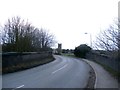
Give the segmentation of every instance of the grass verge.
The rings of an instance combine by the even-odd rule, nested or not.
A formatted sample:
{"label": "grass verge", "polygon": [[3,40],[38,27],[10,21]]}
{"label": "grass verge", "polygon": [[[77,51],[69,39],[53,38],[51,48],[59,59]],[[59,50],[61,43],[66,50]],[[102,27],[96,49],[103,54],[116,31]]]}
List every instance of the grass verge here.
{"label": "grass verge", "polygon": [[76,56],[72,53],[62,53],[63,56],[69,56],[74,57]]}

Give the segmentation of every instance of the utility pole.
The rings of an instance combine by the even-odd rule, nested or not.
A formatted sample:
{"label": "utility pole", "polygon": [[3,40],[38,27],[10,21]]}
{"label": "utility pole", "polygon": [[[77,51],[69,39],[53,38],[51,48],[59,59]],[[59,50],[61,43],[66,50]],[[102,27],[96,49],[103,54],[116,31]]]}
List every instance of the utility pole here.
{"label": "utility pole", "polygon": [[92,37],[91,33],[87,33],[87,32],[84,34],[89,34],[90,36],[90,45],[92,49]]}

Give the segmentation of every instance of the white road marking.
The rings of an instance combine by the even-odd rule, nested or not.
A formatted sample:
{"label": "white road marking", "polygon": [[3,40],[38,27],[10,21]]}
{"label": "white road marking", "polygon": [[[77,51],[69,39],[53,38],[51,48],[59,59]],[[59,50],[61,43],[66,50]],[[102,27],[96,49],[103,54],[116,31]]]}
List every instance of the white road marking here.
{"label": "white road marking", "polygon": [[62,67],[58,69],[51,73],[53,74],[66,67],[67,65],[67,64]]}
{"label": "white road marking", "polygon": [[24,87],[24,85],[20,85],[22,86],[19,86],[11,90],[16,90],[16,89]]}
{"label": "white road marking", "polygon": [[15,88],[19,88],[24,87],[24,85],[22,85],[20,86]]}

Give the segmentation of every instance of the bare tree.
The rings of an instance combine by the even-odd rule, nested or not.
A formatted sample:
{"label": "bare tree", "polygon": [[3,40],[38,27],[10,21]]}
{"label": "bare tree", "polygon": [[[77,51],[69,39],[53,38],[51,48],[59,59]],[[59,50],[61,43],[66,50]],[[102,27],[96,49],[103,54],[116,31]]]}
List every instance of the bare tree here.
{"label": "bare tree", "polygon": [[49,48],[54,45],[56,41],[55,42],[55,38],[53,34],[51,34],[46,30],[42,28],[40,29],[36,28],[34,31],[34,39],[33,37],[34,41],[33,39],[33,45],[38,48],[40,49],[44,49]]}
{"label": "bare tree", "polygon": [[[19,52],[30,51],[38,51],[43,48],[50,48],[53,44],[54,46],[55,41],[54,39],[54,35],[50,34],[49,32],[44,29],[39,29],[31,25],[30,23],[26,22],[19,17],[14,17],[10,19],[8,19],[8,22],[4,25],[3,30],[2,41],[3,45],[3,49],[7,49],[6,50],[7,51],[15,51]],[[6,51],[4,50],[2,50],[4,51]],[[7,48],[4,48],[5,47]]]}
{"label": "bare tree", "polygon": [[97,38],[96,42],[95,43],[96,47],[109,51],[117,50],[120,49],[119,46],[120,46],[119,42],[120,44],[120,28],[119,30],[118,26],[120,23],[119,21],[118,24],[112,25],[106,30],[105,30],[98,35]]}
{"label": "bare tree", "polygon": [[[8,45],[5,47],[9,47],[8,50],[13,51],[25,51],[26,49],[29,50],[30,50],[31,36],[31,26],[28,22],[24,23],[26,22],[19,17],[14,17],[10,19],[8,19],[8,21],[4,26],[3,31],[4,31],[2,39],[4,45]],[[28,48],[29,46],[29,49]]]}
{"label": "bare tree", "polygon": [[108,51],[107,54],[109,51],[109,55],[111,52],[111,57],[113,57],[119,60],[120,58],[120,21],[118,18],[117,23],[114,24],[110,26],[109,27],[107,30],[105,30],[98,35],[97,38],[96,43],[95,41],[95,46],[98,48],[104,49],[104,50]]}
{"label": "bare tree", "polygon": [[55,38],[53,34],[51,34],[47,31],[43,29],[40,30],[41,34],[41,41],[42,47],[41,45],[42,48],[47,47],[51,47],[55,42],[54,38]]}

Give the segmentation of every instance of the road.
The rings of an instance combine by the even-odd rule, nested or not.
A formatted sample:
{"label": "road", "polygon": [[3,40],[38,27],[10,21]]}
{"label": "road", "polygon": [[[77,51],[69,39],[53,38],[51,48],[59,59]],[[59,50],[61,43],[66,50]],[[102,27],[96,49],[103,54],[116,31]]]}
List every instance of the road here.
{"label": "road", "polygon": [[14,90],[15,88],[15,90],[19,88],[85,88],[87,84],[89,77],[89,71],[91,70],[90,66],[83,61],[82,60],[78,60],[74,58],[62,56],[57,56],[57,55],[55,56],[56,60],[50,63],[40,66],[29,69],[22,71],[17,72],[8,74],[2,76],[2,85],[3,83],[2,87],[5,88],[12,88]]}

